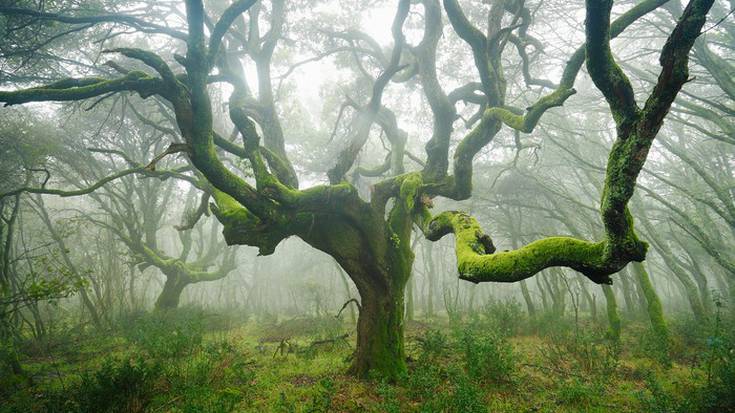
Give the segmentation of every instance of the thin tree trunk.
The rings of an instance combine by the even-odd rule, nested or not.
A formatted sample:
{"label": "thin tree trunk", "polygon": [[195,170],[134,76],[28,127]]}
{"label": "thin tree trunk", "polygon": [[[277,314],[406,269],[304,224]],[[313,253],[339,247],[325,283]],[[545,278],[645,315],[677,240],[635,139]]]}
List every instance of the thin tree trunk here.
{"label": "thin tree trunk", "polygon": [[638,262],[634,262],[632,268],[647,302],[647,309],[652,329],[656,337],[658,342],[661,346],[661,350],[664,354],[664,359],[668,361],[669,343],[669,333],[667,325],[663,316],[662,306],[658,296],[650,280],[650,278],[643,264]]}
{"label": "thin tree trunk", "polygon": [[608,337],[612,340],[618,342],[620,338],[621,328],[621,321],[618,312],[618,308],[614,292],[611,286],[607,285],[602,285],[602,289],[606,300],[607,314],[609,326],[608,333]]}
{"label": "thin tree trunk", "polygon": [[531,296],[526,283],[524,279],[520,283],[522,293],[527,309],[530,319],[535,319],[536,315],[536,310]]}

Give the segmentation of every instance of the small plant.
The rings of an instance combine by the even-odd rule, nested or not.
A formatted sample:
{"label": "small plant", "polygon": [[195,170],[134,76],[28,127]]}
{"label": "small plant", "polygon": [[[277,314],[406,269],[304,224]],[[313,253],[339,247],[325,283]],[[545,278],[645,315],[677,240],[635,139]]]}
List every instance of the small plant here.
{"label": "small plant", "polygon": [[447,400],[447,404],[444,411],[456,413],[483,413],[487,411],[486,404],[483,399],[481,389],[466,375],[461,373],[457,373],[452,376],[453,389],[452,396]]}
{"label": "small plant", "polygon": [[140,358],[134,361],[130,359],[121,360],[109,359],[105,360],[100,369],[92,373],[82,374],[80,383],[73,393],[72,399],[76,401],[79,412],[143,412],[155,393],[153,386],[155,381],[163,373],[160,365],[148,363]]}
{"label": "small plant", "polygon": [[419,411],[423,413],[443,412],[450,413],[483,413],[487,412],[487,407],[482,395],[482,391],[464,371],[460,369],[454,369],[449,374],[449,386],[443,388],[431,394],[420,407]]}
{"label": "small plant", "polygon": [[618,343],[606,339],[601,331],[593,331],[581,330],[577,332],[563,332],[551,335],[549,343],[542,354],[548,365],[569,367],[573,370],[582,372],[604,381],[605,378],[615,373],[619,365],[620,347]]}
{"label": "small plant", "polygon": [[511,345],[506,338],[499,334],[493,333],[478,335],[469,328],[464,331],[461,342],[464,353],[464,357],[465,367],[470,377],[477,380],[488,381],[495,383],[509,383],[513,381],[513,376],[516,360],[516,356]]}
{"label": "small plant", "polygon": [[598,396],[603,392],[596,385],[584,382],[578,378],[573,378],[573,379],[563,383],[557,392],[557,400],[562,404],[574,406],[580,408],[584,408],[586,411],[596,403]]}
{"label": "small plant", "polygon": [[650,371],[646,373],[644,381],[645,385],[645,389],[640,391],[636,394],[636,398],[640,401],[643,411],[654,413],[671,413],[677,411],[675,399],[663,387],[654,373]]}
{"label": "small plant", "polygon": [[401,412],[400,406],[397,395],[398,394],[396,388],[392,385],[383,381],[378,384],[376,391],[381,398],[381,400],[377,407],[378,407],[378,411],[388,413],[397,413]]}
{"label": "small plant", "polygon": [[316,413],[329,412],[331,411],[332,401],[335,391],[335,386],[334,381],[330,378],[325,378],[320,380],[316,395],[312,399],[310,404],[306,408],[305,412],[310,413]]}
{"label": "small plant", "polygon": [[711,334],[707,336],[706,343],[707,349],[705,357],[704,367],[707,375],[706,384],[702,390],[702,405],[706,406],[713,411],[726,412],[735,412],[735,334],[728,320],[723,319],[724,300],[716,294],[714,300],[716,312]]}
{"label": "small plant", "polygon": [[445,334],[438,330],[428,330],[422,337],[416,338],[421,352],[421,357],[427,359],[434,359],[443,355],[448,345],[448,339]]}
{"label": "small plant", "polygon": [[410,397],[419,400],[432,398],[443,381],[443,370],[436,364],[422,359],[408,377],[406,383]]}
{"label": "small plant", "polygon": [[524,322],[524,318],[520,303],[514,299],[503,301],[490,301],[482,308],[482,319],[480,323],[488,328],[501,334],[507,337],[517,334]]}

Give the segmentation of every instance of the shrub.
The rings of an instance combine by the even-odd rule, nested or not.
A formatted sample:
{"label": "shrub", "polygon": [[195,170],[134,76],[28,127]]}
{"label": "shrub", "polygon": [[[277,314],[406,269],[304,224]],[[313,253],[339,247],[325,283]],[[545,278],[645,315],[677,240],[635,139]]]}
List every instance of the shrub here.
{"label": "shrub", "polygon": [[408,377],[406,383],[410,397],[420,400],[433,397],[437,389],[443,383],[443,371],[437,364],[421,360]]}
{"label": "shrub", "polygon": [[462,348],[464,353],[464,357],[465,367],[470,377],[474,379],[499,383],[503,382],[508,383],[513,381],[513,375],[516,362],[516,356],[511,345],[504,336],[493,332],[480,335],[470,329],[466,329],[461,339]]}
{"label": "shrub", "polygon": [[421,352],[419,356],[423,359],[434,359],[443,355],[448,345],[448,339],[445,334],[438,330],[427,330],[423,336],[416,339]]}
{"label": "shrub", "polygon": [[214,390],[204,386],[189,388],[184,395],[181,407],[171,409],[170,412],[195,413],[203,412],[212,413],[228,413],[233,411],[237,405],[242,400],[243,396],[239,389],[228,387],[222,389]]}
{"label": "shrub", "polygon": [[381,397],[381,401],[379,402],[377,407],[379,412],[392,413],[400,413],[400,405],[398,400],[396,388],[390,384],[386,382],[380,382],[376,390],[378,395]]}
{"label": "shrub", "polygon": [[597,330],[581,330],[574,333],[568,332],[563,332],[551,335],[549,343],[542,354],[545,359],[546,364],[559,367],[566,366],[575,371],[581,371],[586,374],[593,375],[597,378],[604,381],[606,377],[612,376],[616,371],[619,365],[620,347],[618,343],[604,338],[604,332]]}
{"label": "shrub", "polygon": [[644,389],[636,393],[636,397],[643,407],[642,411],[654,413],[670,413],[678,411],[677,404],[675,400],[670,393],[665,390],[653,372],[650,371],[646,373],[644,381],[645,387]]}
{"label": "shrub", "polygon": [[127,359],[120,360],[110,359],[105,360],[100,368],[95,372],[81,374],[81,383],[74,389],[72,398],[77,403],[79,412],[142,412],[150,401],[154,393],[153,387],[156,380],[161,374],[161,367],[156,364],[147,363],[141,358],[134,361]]}
{"label": "shrub", "polygon": [[524,322],[524,314],[520,304],[515,298],[503,301],[489,301],[483,308],[482,313],[482,318],[481,322],[485,328],[493,330],[507,337],[513,336],[519,332]]}

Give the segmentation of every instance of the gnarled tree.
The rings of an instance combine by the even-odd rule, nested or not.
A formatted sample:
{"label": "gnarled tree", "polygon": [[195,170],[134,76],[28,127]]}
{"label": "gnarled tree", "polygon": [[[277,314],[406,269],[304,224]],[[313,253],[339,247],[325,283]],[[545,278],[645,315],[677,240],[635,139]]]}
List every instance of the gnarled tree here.
{"label": "gnarled tree", "polygon": [[[173,55],[174,63],[151,51],[134,48],[108,50],[144,64],[148,71],[128,70],[114,62],[120,76],[64,79],[42,86],[0,93],[0,101],[10,105],[41,101],[74,101],[126,91],[161,99],[173,110],[182,141],[179,147],[212,188],[213,212],[223,225],[227,243],[257,246],[262,254],[271,254],[282,240],[294,235],[335,258],[357,286],[361,299],[356,354],[350,371],[362,377],[373,371],[392,378],[406,371],[403,342],[404,292],[414,259],[409,240],[414,224],[432,241],[454,233],[460,278],[473,282],[518,282],[550,267],[561,266],[577,270],[596,283],[611,284],[611,276],[632,261],[644,261],[647,245],[637,237],[628,204],[652,143],[676,95],[688,79],[688,57],[714,0],[691,0],[660,54],[661,73],[643,108],[637,104],[631,84],[614,59],[608,42],[640,17],[662,5],[666,0],[644,0],[611,22],[612,0],[586,0],[586,42],[570,57],[559,84],[526,77],[529,82],[551,89],[525,110],[508,105],[503,54],[510,43],[524,55],[532,16],[522,0],[501,0],[490,3],[485,28],[481,30],[466,16],[457,0],[443,0],[443,8],[454,31],[470,48],[479,81],[446,93],[437,78],[436,57],[442,30],[442,8],[437,0],[423,0],[424,27],[422,40],[415,46],[407,44],[402,29],[414,1],[400,0],[392,26],[393,48],[373,82],[369,102],[361,110],[352,137],[328,173],[329,184],[300,189],[295,170],[288,157],[275,106],[269,65],[283,27],[284,1],[274,0],[270,6],[270,29],[262,36],[259,28],[261,3],[253,0],[235,0],[216,20],[210,19],[201,0],[186,0],[186,27],[173,29],[121,14],[77,17],[0,7],[0,14],[80,24],[114,23],[165,35],[185,44],[185,55]],[[585,61],[590,76],[607,101],[618,132],[609,157],[600,211],[605,233],[602,240],[591,241],[568,237],[543,238],[511,251],[496,252],[491,239],[471,215],[448,210],[433,216],[429,211],[435,197],[463,200],[472,196],[473,158],[505,127],[530,134],[546,111],[561,105],[574,94],[574,80]],[[401,140],[392,141],[391,169],[400,173],[375,183],[368,201],[345,179],[368,139],[371,126],[380,120],[382,95],[393,77],[417,77],[433,114],[433,133],[426,146],[426,161],[421,170],[403,173]],[[212,82],[226,82],[232,89],[227,106],[230,120],[243,143],[226,140],[215,129],[211,90]],[[454,149],[451,174],[449,159],[457,101],[478,101],[472,128]],[[257,64],[259,97],[253,98],[239,56],[244,49]],[[248,160],[254,179],[247,179],[223,164],[222,151]],[[249,15],[247,29],[242,14]]]}

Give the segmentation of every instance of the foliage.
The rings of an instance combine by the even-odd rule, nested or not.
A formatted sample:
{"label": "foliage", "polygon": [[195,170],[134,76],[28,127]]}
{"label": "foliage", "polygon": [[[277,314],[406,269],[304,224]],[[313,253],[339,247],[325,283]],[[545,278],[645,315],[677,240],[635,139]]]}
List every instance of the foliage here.
{"label": "foliage", "polygon": [[201,347],[204,327],[204,315],[199,310],[182,308],[168,311],[158,311],[148,314],[142,314],[132,315],[130,319],[126,320],[123,332],[127,339],[155,358],[170,358],[190,355]]}
{"label": "foliage", "polygon": [[423,336],[416,338],[421,352],[420,354],[422,359],[427,359],[429,360],[437,358],[444,354],[448,346],[448,337],[439,330],[429,329],[431,330],[426,331]]}
{"label": "foliage", "polygon": [[460,342],[463,353],[465,366],[468,376],[475,380],[497,383],[512,383],[514,379],[514,373],[517,357],[511,345],[503,335],[493,332],[485,332],[481,333],[468,327],[461,335]]}
{"label": "foliage", "polygon": [[481,322],[485,328],[495,331],[499,334],[507,337],[515,335],[520,331],[523,326],[525,321],[523,312],[521,308],[521,304],[515,299],[507,300],[491,300],[483,306],[481,313]]}
{"label": "foliage", "polygon": [[159,364],[149,362],[141,358],[136,360],[126,359],[121,360],[111,359],[105,360],[100,369],[95,372],[82,374],[80,383],[74,393],[74,399],[80,412],[143,412],[155,394],[155,381],[160,377],[162,368]]}

